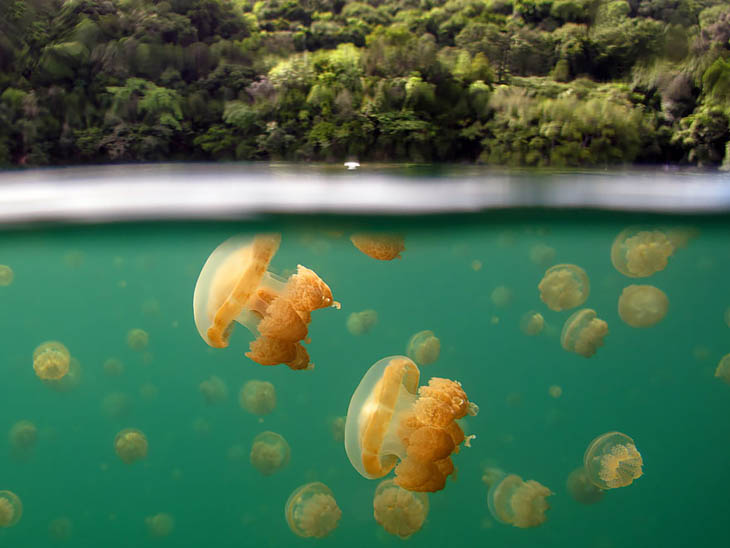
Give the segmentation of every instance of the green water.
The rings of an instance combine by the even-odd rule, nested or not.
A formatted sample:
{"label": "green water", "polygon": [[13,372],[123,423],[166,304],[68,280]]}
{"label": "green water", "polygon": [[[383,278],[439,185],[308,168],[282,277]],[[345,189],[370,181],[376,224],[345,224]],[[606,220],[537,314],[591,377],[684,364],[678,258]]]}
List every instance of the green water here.
{"label": "green water", "polygon": [[[246,223],[152,224],[0,232],[0,262],[14,268],[14,283],[0,289],[2,364],[0,371],[0,431],[25,418],[38,427],[38,441],[27,459],[14,457],[4,436],[0,456],[0,488],[13,491],[23,500],[24,514],[18,525],[0,531],[0,547],[52,547],[47,527],[54,518],[67,517],[74,527],[66,545],[82,547],[205,546],[397,546],[403,541],[384,532],[373,520],[372,496],[378,482],[359,477],[330,431],[329,420],[346,412],[351,394],[369,366],[384,356],[403,353],[410,335],[431,328],[442,341],[439,361],[422,368],[422,382],[433,375],[457,379],[482,410],[463,427],[478,437],[454,458],[459,477],[430,498],[430,512],[423,529],[407,542],[412,546],[584,547],[726,545],[730,496],[730,388],[712,376],[719,358],[730,351],[730,332],[722,317],[730,302],[730,217],[672,218],[589,213],[516,212],[457,218],[362,220],[358,225],[398,229],[407,235],[402,261],[378,262],[356,251],[347,238],[356,223],[336,219],[280,218]],[[192,314],[192,292],[201,267],[211,250],[233,234],[281,230],[283,243],[272,265],[280,273],[300,263],[314,269],[330,286],[343,308],[314,311],[308,348],[315,371],[295,372],[283,366],[263,367],[243,357],[252,335],[238,327],[227,349],[209,349],[196,332]],[[609,323],[610,335],[590,360],[562,350],[558,333],[570,312],[552,312],[540,301],[537,286],[546,267],[531,262],[528,251],[539,242],[556,249],[554,263],[576,263],[587,271],[592,288],[587,304]],[[632,436],[644,459],[644,475],[628,487],[612,490],[595,506],[581,506],[567,493],[564,481],[594,437],[614,429]],[[674,254],[665,270],[637,282],[613,269],[608,251],[619,230],[640,220],[645,224],[696,226],[700,235]],[[481,473],[488,464],[539,482],[553,490],[546,523],[530,530],[498,524],[489,514]],[[337,529],[323,540],[301,539],[291,533],[284,518],[284,502],[297,485],[318,480],[330,486],[343,513]],[[56,393],[34,376],[32,349],[49,338],[62,341],[82,365],[82,382],[71,392]],[[629,283],[650,283],[664,290],[671,301],[667,317],[654,328],[635,330],[618,319],[617,297]],[[232,461],[226,454],[237,443],[248,449],[254,436],[265,429],[281,433],[291,445],[291,463],[273,476],[263,478],[247,460]],[[249,378],[273,382],[279,403],[273,413],[260,420],[239,407],[238,390]],[[127,466],[114,454],[113,439],[125,426],[141,429],[150,441],[146,460]],[[378,325],[367,335],[353,337],[345,327],[347,314],[369,308],[378,311]],[[213,374],[227,383],[228,400],[207,406],[197,386]],[[144,519],[161,511],[173,515],[176,525],[168,538],[150,538]],[[530,308],[542,312],[549,327],[538,337],[528,337],[519,330],[520,318]],[[111,393],[126,393],[130,405],[126,414],[111,417],[101,402]],[[147,352],[135,352],[126,345],[126,333],[134,327],[149,332]],[[512,303],[496,308],[489,295],[500,284],[513,290]],[[109,377],[101,366],[109,356],[122,360],[126,368],[120,377]],[[151,382],[159,391],[155,399],[140,395],[140,387]],[[549,386],[561,386],[562,398],[550,397]]]}

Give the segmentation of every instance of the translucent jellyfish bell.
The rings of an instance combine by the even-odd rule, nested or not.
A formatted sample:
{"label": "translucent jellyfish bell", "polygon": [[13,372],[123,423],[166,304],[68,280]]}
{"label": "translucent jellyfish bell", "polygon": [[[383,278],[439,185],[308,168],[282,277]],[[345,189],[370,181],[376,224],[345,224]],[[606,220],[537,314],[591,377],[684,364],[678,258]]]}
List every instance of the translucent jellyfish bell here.
{"label": "translucent jellyfish bell", "polygon": [[488,507],[491,514],[500,523],[512,525],[521,528],[535,527],[545,522],[547,518],[545,514],[550,507],[545,498],[554,494],[550,489],[533,480],[523,481],[521,477],[514,474],[508,474],[498,469],[488,469],[483,477],[483,481],[489,486],[488,499]]}
{"label": "translucent jellyfish bell", "polygon": [[559,264],[551,267],[546,271],[538,286],[541,300],[552,310],[559,311],[574,308],[583,304],[588,298],[590,291],[589,279],[585,271],[579,266],[572,264]]}
{"label": "translucent jellyfish bell", "polygon": [[12,284],[14,277],[14,273],[11,267],[7,265],[0,265],[0,286],[8,286]]}
{"label": "translucent jellyfish bell", "polygon": [[595,310],[589,309],[582,309],[572,314],[566,321],[561,332],[561,345],[565,350],[576,353],[585,357],[589,357],[593,356],[598,348],[603,345],[603,339],[609,333],[607,323],[597,317]]}
{"label": "translucent jellyfish bell", "polygon": [[239,394],[239,402],[242,408],[253,414],[261,416],[269,414],[273,411],[276,406],[276,394],[274,385],[267,381],[249,380],[242,388]]}
{"label": "translucent jellyfish bell", "polygon": [[292,532],[298,536],[303,537],[324,538],[337,528],[341,515],[341,511],[337,504],[332,491],[324,484],[320,482],[313,482],[299,487],[292,492],[285,505],[285,515],[287,523]]}
{"label": "translucent jellyfish bell", "polygon": [[415,334],[410,338],[406,349],[406,353],[408,357],[421,366],[430,364],[436,361],[440,354],[440,341],[431,330],[424,330]]}
{"label": "translucent jellyfish bell", "polygon": [[628,436],[619,432],[608,432],[594,439],[587,448],[584,457],[584,466],[588,479],[596,486],[602,489],[609,489],[627,486],[642,475],[643,460],[632,439]]}
{"label": "translucent jellyfish bell", "polygon": [[163,538],[169,536],[172,532],[174,528],[174,518],[168,513],[163,512],[155,515],[146,517],[145,522],[149,535],[158,538]]}
{"label": "translucent jellyfish bell", "polygon": [[538,311],[531,310],[524,314],[520,322],[520,328],[523,333],[529,336],[536,336],[542,332],[545,324],[544,317]]}
{"label": "translucent jellyfish bell", "polygon": [[389,261],[397,258],[401,258],[400,253],[405,250],[404,240],[403,235],[379,233],[357,233],[352,235],[350,239],[355,247],[363,253],[376,260]]}
{"label": "translucent jellyfish bell", "polygon": [[0,492],[0,528],[4,528],[11,527],[17,524],[22,517],[23,509],[22,503],[19,497],[11,491],[4,490]]}
{"label": "translucent jellyfish bell", "polygon": [[216,376],[211,376],[210,378],[200,383],[199,389],[207,405],[214,405],[222,402],[226,400],[228,395],[228,388],[223,380]]}
{"label": "translucent jellyfish bell", "polygon": [[629,227],[621,232],[615,239],[611,248],[611,262],[620,273],[630,277],[647,277],[666,268],[669,257],[675,252],[675,246],[665,233],[659,230],[648,230],[636,227]]}
{"label": "translucent jellyfish bell", "polygon": [[623,289],[618,301],[618,310],[620,318],[627,324],[633,327],[641,328],[654,326],[664,318],[668,309],[669,301],[665,293],[656,287],[649,285],[629,285]]}
{"label": "translucent jellyfish bell", "polygon": [[421,529],[429,512],[429,503],[427,494],[409,491],[399,487],[391,478],[381,482],[376,489],[373,502],[375,520],[389,533],[404,539],[408,538]]}
{"label": "translucent jellyfish bell", "polygon": [[33,353],[33,367],[36,374],[40,379],[45,380],[47,379],[58,380],[65,376],[69,370],[71,357],[67,348],[61,343],[57,341],[47,341],[38,346]]}
{"label": "translucent jellyfish bell", "polygon": [[139,430],[132,428],[126,428],[118,433],[114,441],[114,445],[115,451],[121,460],[127,464],[131,464],[147,456],[148,448],[148,442],[144,433]]}
{"label": "translucent jellyfish bell", "polygon": [[11,427],[8,438],[10,443],[12,455],[16,458],[24,460],[30,457],[37,442],[38,432],[37,427],[31,421],[25,420],[20,420]]}
{"label": "translucent jellyfish bell", "polygon": [[369,332],[377,323],[378,318],[377,311],[370,309],[369,309],[358,312],[354,312],[349,315],[346,322],[346,327],[351,334],[356,336],[363,335]]}
{"label": "translucent jellyfish bell", "polygon": [[396,467],[395,484],[412,491],[437,491],[444,488],[446,477],[455,470],[450,456],[464,440],[464,433],[456,421],[468,414],[476,414],[478,408],[470,402],[458,382],[433,377],[427,386],[418,388],[420,373],[415,363],[404,356],[391,356],[378,361],[367,372],[352,396],[348,410],[345,431],[345,449],[351,463],[360,474],[370,479],[383,477]]}
{"label": "translucent jellyfish bell", "polygon": [[267,476],[271,475],[283,468],[289,463],[290,457],[290,447],[286,440],[280,435],[274,432],[266,431],[259,434],[254,438],[250,454],[250,462],[262,475]]}

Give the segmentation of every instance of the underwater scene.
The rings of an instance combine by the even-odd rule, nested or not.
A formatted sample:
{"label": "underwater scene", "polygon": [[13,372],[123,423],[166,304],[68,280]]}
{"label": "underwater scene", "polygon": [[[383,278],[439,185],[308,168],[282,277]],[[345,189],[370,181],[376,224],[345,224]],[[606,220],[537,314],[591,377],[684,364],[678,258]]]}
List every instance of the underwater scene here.
{"label": "underwater scene", "polygon": [[585,211],[509,210],[459,216],[401,217],[271,216],[236,222],[140,223],[7,229],[0,233],[0,325],[4,360],[0,369],[0,547],[307,546],[478,546],[543,547],[726,546],[730,496],[730,219],[726,216],[671,216]]}

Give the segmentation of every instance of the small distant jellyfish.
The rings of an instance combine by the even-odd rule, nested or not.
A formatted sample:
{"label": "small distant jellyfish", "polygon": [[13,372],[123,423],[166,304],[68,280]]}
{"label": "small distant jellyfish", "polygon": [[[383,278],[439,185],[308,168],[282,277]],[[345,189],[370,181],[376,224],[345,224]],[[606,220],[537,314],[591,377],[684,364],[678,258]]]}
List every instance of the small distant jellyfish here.
{"label": "small distant jellyfish", "polygon": [[349,332],[353,335],[359,336],[367,333],[376,325],[378,318],[377,311],[370,309],[359,312],[354,312],[349,315],[347,319],[346,326]]}
{"label": "small distant jellyfish", "polygon": [[104,373],[108,376],[112,377],[116,377],[121,376],[124,372],[125,367],[122,361],[116,358],[108,358],[103,364]]}
{"label": "small distant jellyfish", "polygon": [[581,504],[588,505],[594,504],[602,500],[604,492],[590,481],[586,472],[585,468],[581,466],[573,470],[569,475],[566,481],[566,487],[572,498]]}
{"label": "small distant jellyfish", "polygon": [[654,326],[664,318],[668,310],[669,302],[667,295],[659,289],[650,285],[629,285],[623,289],[618,301],[618,312],[621,319],[631,327],[642,328]]}
{"label": "small distant jellyfish", "polygon": [[391,478],[381,482],[376,489],[373,504],[375,521],[389,533],[404,539],[408,538],[421,529],[429,512],[429,501],[426,493],[412,492],[399,487]]}
{"label": "small distant jellyfish", "polygon": [[160,305],[158,299],[151,298],[143,301],[141,308],[143,316],[150,317],[158,316],[160,313]]}
{"label": "small distant jellyfish", "polygon": [[127,344],[133,351],[141,352],[147,349],[149,342],[149,336],[147,332],[139,328],[135,328],[128,331],[126,339]]}
{"label": "small distant jellyfish", "polygon": [[589,309],[582,309],[572,314],[566,321],[561,332],[561,344],[564,349],[570,352],[574,352],[587,358],[593,356],[599,347],[603,346],[604,342],[603,339],[609,333],[607,323],[603,320],[597,318],[595,310]]}
{"label": "small distant jellyfish", "polygon": [[529,253],[530,261],[539,266],[546,266],[552,263],[554,260],[556,252],[554,248],[542,243],[537,243],[530,248]]}
{"label": "small distant jellyfish", "polygon": [[17,421],[11,428],[8,437],[11,448],[12,455],[16,458],[24,460],[30,457],[36,444],[38,435],[37,427],[31,421],[25,420]]}
{"label": "small distant jellyfish", "polygon": [[202,437],[206,436],[210,433],[211,427],[210,423],[205,419],[201,417],[198,417],[192,421],[192,429],[198,436]]}
{"label": "small distant jellyfish", "polygon": [[330,423],[330,430],[333,438],[335,442],[340,442],[344,441],[344,435],[346,420],[346,416],[339,416],[331,419],[329,425]]}
{"label": "small distant jellyfish", "polygon": [[250,462],[262,475],[269,476],[283,468],[289,463],[290,457],[290,448],[288,442],[280,435],[271,431],[266,431],[259,434],[254,438],[250,454]]}
{"label": "small distant jellyfish", "polygon": [[49,523],[48,530],[49,537],[56,542],[65,542],[71,539],[73,531],[73,525],[71,521],[68,517],[61,517],[54,519]]}
{"label": "small distant jellyfish", "polygon": [[52,389],[57,392],[69,392],[75,389],[80,384],[82,377],[82,371],[80,361],[74,357],[71,357],[69,363],[69,369],[67,374],[60,379],[44,379],[43,383]]}
{"label": "small distant jellyfish", "polygon": [[716,369],[714,376],[720,379],[729,384],[730,384],[730,353],[723,356],[720,360]]}
{"label": "small distant jellyfish", "polygon": [[129,397],[127,394],[119,392],[113,392],[105,396],[100,404],[104,415],[111,419],[119,419],[128,415],[131,408],[131,402]]}
{"label": "small distant jellyfish", "polygon": [[152,401],[156,399],[159,393],[159,389],[153,383],[147,382],[140,386],[139,390],[139,394],[142,399],[146,401]]}
{"label": "small distant jellyfish", "polygon": [[145,523],[148,532],[151,537],[160,538],[168,537],[172,532],[174,528],[174,518],[168,513],[160,513],[145,518]]}
{"label": "small distant jellyfish", "polygon": [[241,407],[250,413],[261,416],[270,414],[276,406],[276,392],[273,384],[267,381],[249,380],[242,388],[239,394],[239,402]]}
{"label": "small distant jellyfish", "polygon": [[226,400],[228,396],[228,388],[223,380],[216,376],[211,376],[210,378],[200,383],[199,388],[207,405],[214,405],[222,402]]}
{"label": "small distant jellyfish", "polygon": [[241,443],[237,443],[230,447],[226,452],[226,457],[230,462],[239,463],[245,462],[249,458],[250,454],[248,447]]}
{"label": "small distant jellyfish", "polygon": [[472,261],[470,265],[472,270],[476,272],[481,270],[483,266],[483,265],[482,261],[476,259]]}
{"label": "small distant jellyfish", "polygon": [[70,365],[70,354],[67,348],[61,343],[57,341],[47,341],[38,346],[34,351],[33,356],[33,367],[36,374],[40,379],[45,380],[47,379],[56,380],[60,379],[68,373]]}
{"label": "small distant jellyfish", "polygon": [[512,301],[513,297],[513,293],[511,289],[503,285],[499,285],[491,292],[490,298],[493,304],[498,307],[502,308],[508,306]]}
{"label": "small distant jellyfish", "polygon": [[431,330],[423,330],[413,335],[408,341],[406,355],[419,365],[428,365],[436,361],[440,354],[441,345],[439,340]]}
{"label": "small distant jellyfish", "polygon": [[546,271],[538,286],[541,300],[552,310],[559,311],[570,309],[582,305],[588,298],[590,291],[590,284],[586,272],[579,266],[572,264],[559,264],[551,267]]}
{"label": "small distant jellyfish", "polygon": [[127,464],[131,464],[147,456],[148,448],[148,442],[146,436],[139,430],[132,428],[126,428],[117,434],[114,441],[114,447],[117,454],[122,461]]}
{"label": "small distant jellyfish", "polygon": [[562,396],[563,390],[561,389],[563,388],[558,385],[551,385],[549,388],[549,392],[550,396],[556,399],[558,399]]}
{"label": "small distant jellyfish", "polygon": [[629,277],[647,277],[666,268],[669,259],[675,251],[675,246],[665,233],[659,230],[642,230],[633,226],[622,231],[615,239],[611,248],[611,260],[614,267],[621,273]]}
{"label": "small distant jellyfish", "polygon": [[337,504],[332,491],[324,484],[320,482],[313,482],[301,486],[294,490],[287,501],[285,507],[285,514],[288,525],[292,532],[298,536],[308,538],[324,538],[337,528],[341,515],[341,511]]}
{"label": "small distant jellyfish", "polygon": [[520,322],[520,328],[523,333],[529,336],[535,336],[541,333],[545,324],[544,317],[538,312],[531,310],[524,314]]}
{"label": "small distant jellyfish", "polygon": [[376,260],[387,261],[397,258],[401,258],[400,253],[405,250],[404,240],[403,235],[378,233],[356,233],[351,236],[351,240],[355,247],[363,253]]}
{"label": "small distant jellyfish", "polygon": [[16,525],[22,517],[23,509],[22,503],[19,497],[11,491],[4,490],[0,492],[0,528],[7,528]]}
{"label": "small distant jellyfish", "polygon": [[546,498],[554,494],[551,490],[534,480],[523,481],[520,476],[513,474],[507,474],[497,469],[488,469],[482,479],[489,486],[488,499],[488,507],[491,514],[500,523],[512,525],[521,528],[529,528],[538,526],[546,521],[546,512],[550,507]]}
{"label": "small distant jellyfish", "polygon": [[642,475],[643,460],[632,439],[623,433],[617,432],[608,432],[594,439],[589,445],[584,456],[584,467],[588,478],[593,484],[601,489],[609,489],[627,486]]}
{"label": "small distant jellyfish", "polygon": [[0,286],[8,286],[12,284],[14,277],[14,272],[10,266],[6,265],[0,265]]}

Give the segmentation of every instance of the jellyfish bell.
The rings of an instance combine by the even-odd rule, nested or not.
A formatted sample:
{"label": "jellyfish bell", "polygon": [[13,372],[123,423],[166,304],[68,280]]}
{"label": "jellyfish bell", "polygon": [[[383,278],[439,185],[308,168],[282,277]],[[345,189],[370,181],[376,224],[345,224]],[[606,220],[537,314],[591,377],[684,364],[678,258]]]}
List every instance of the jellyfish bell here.
{"label": "jellyfish bell", "polygon": [[588,478],[593,484],[601,489],[609,489],[627,486],[642,475],[643,460],[632,439],[623,433],[614,431],[603,434],[594,439],[589,445],[584,455],[584,467]]}
{"label": "jellyfish bell", "polygon": [[280,243],[280,234],[262,234],[250,239],[234,236],[220,245],[209,256],[198,277],[193,298],[194,319],[199,333],[206,343],[215,348],[226,348],[235,322],[244,325],[256,338],[250,345],[250,351],[245,355],[263,366],[283,363],[293,369],[307,369],[312,367],[306,349],[300,344],[307,336],[312,311],[327,307],[339,308],[340,304],[333,300],[330,288],[311,270],[299,264],[296,273],[285,280],[267,271]]}
{"label": "jellyfish bell", "polygon": [[12,284],[14,278],[14,274],[13,270],[10,266],[6,265],[0,265],[0,286],[8,286]]}
{"label": "jellyfish bell", "polygon": [[652,285],[629,285],[623,289],[618,301],[618,312],[621,319],[627,324],[632,327],[642,328],[654,326],[664,318],[668,309],[669,301],[665,293]]}
{"label": "jellyfish bell", "polygon": [[210,378],[200,383],[199,389],[207,405],[214,405],[222,402],[226,400],[228,395],[228,388],[223,380],[216,376],[211,376]]}
{"label": "jellyfish bell", "polygon": [[446,478],[455,471],[451,456],[465,439],[463,431],[456,421],[468,414],[476,414],[478,409],[467,397],[459,383],[446,379],[432,378],[427,386],[418,388],[420,373],[415,363],[404,356],[391,356],[378,361],[368,370],[351,398],[345,426],[345,449],[351,463],[360,474],[370,479],[383,477],[395,468],[395,484],[412,491],[436,491],[444,489]]}
{"label": "jellyfish bell", "polygon": [[274,432],[266,431],[259,434],[254,438],[250,454],[250,462],[262,475],[267,476],[271,475],[283,468],[289,463],[290,457],[290,447],[286,440],[280,435]]}
{"label": "jellyfish bell", "polygon": [[146,517],[145,522],[149,535],[153,537],[160,538],[166,537],[170,535],[174,528],[174,518],[168,513],[163,512],[155,515]]}
{"label": "jellyfish bell", "polygon": [[351,334],[356,336],[363,335],[369,332],[377,323],[378,318],[377,311],[370,309],[369,309],[358,312],[354,312],[349,315],[346,322],[346,327]]}
{"label": "jellyfish bell", "polygon": [[139,430],[132,428],[125,428],[116,435],[114,442],[115,451],[121,460],[127,464],[131,464],[147,456],[148,448],[148,442],[144,433]]}
{"label": "jellyfish bell", "polygon": [[401,258],[400,253],[405,250],[404,238],[403,235],[383,233],[356,233],[351,236],[350,240],[357,249],[366,255],[374,259],[384,261],[389,261],[397,258]]}
{"label": "jellyfish bell", "polygon": [[58,380],[67,374],[69,370],[71,357],[67,348],[61,343],[57,341],[47,341],[36,347],[33,353],[33,367],[36,374],[41,380]]}
{"label": "jellyfish bell", "polygon": [[579,266],[572,264],[559,264],[548,268],[538,286],[541,300],[552,310],[561,311],[582,305],[588,298],[590,291],[589,279],[585,271]]}
{"label": "jellyfish bell", "polygon": [[23,506],[21,500],[15,493],[3,489],[0,493],[0,528],[7,528],[16,525],[21,519],[23,512]]}
{"label": "jellyfish bell", "polygon": [[541,333],[545,325],[544,317],[538,311],[530,310],[523,315],[520,322],[520,328],[523,333],[529,336],[535,336]]}
{"label": "jellyfish bell", "polygon": [[338,416],[330,419],[329,421],[329,425],[332,437],[336,442],[344,442],[344,436],[346,420],[346,416]]}
{"label": "jellyfish bell", "polygon": [[400,487],[391,479],[386,479],[377,486],[373,500],[374,516],[377,523],[382,526],[385,531],[402,539],[408,538],[422,528],[429,511],[429,501],[426,493],[408,491]]}
{"label": "jellyfish bell", "polygon": [[572,498],[581,504],[588,505],[594,504],[602,500],[604,492],[592,483],[587,474],[585,468],[582,466],[573,470],[566,479],[566,487]]}
{"label": "jellyfish bell", "polygon": [[513,298],[513,292],[508,286],[501,285],[494,288],[490,295],[490,299],[495,306],[502,308],[508,306],[512,302]]}
{"label": "jellyfish bell", "polygon": [[520,528],[529,528],[538,526],[546,521],[546,512],[550,507],[545,498],[554,494],[550,489],[533,480],[524,481],[521,477],[515,474],[508,474],[498,469],[491,469],[486,471],[483,480],[489,486],[488,499],[488,507],[491,514],[498,522]]}
{"label": "jellyfish bell", "polygon": [[597,317],[595,310],[586,308],[579,310],[574,313],[566,320],[561,333],[561,345],[565,350],[579,354],[587,358],[593,356],[598,348],[603,345],[603,339],[609,333],[607,323]]}
{"label": "jellyfish bell", "polygon": [[128,331],[126,339],[128,347],[137,352],[141,352],[147,349],[149,342],[149,334],[145,331],[139,328],[134,328]]}
{"label": "jellyfish bell", "polygon": [[421,366],[430,364],[436,361],[440,354],[440,341],[435,335],[433,331],[428,330],[424,330],[415,334],[410,338],[406,349],[406,353],[408,357]]}
{"label": "jellyfish bell", "polygon": [[122,361],[116,358],[108,358],[103,364],[103,368],[106,375],[112,377],[116,377],[121,376],[124,372],[124,365]]}
{"label": "jellyfish bell", "polygon": [[261,416],[270,414],[276,408],[276,394],[274,385],[268,381],[250,380],[244,384],[239,394],[239,403],[242,408],[253,414]]}
{"label": "jellyfish bell", "polygon": [[669,259],[673,254],[676,248],[673,242],[663,231],[654,229],[645,229],[638,227],[629,227],[617,235],[611,247],[611,260],[614,267],[621,273],[629,277],[647,277],[666,268]]}
{"label": "jellyfish bell", "polygon": [[72,356],[69,362],[69,369],[66,375],[59,379],[44,379],[43,383],[52,389],[57,392],[69,392],[75,389],[80,383],[82,379],[82,370],[81,365],[78,359]]}
{"label": "jellyfish bell", "polygon": [[292,492],[285,505],[285,517],[290,530],[299,537],[310,538],[324,538],[337,528],[341,515],[341,511],[337,504],[332,491],[324,484],[320,482],[312,482],[299,487]]}
{"label": "jellyfish bell", "polygon": [[36,444],[38,435],[38,430],[34,423],[28,420],[22,420],[15,423],[11,428],[8,437],[11,448],[11,452],[14,458],[24,460],[31,456]]}
{"label": "jellyfish bell", "polygon": [[728,384],[730,384],[730,353],[723,356],[720,360],[716,368],[714,376],[722,380]]}

